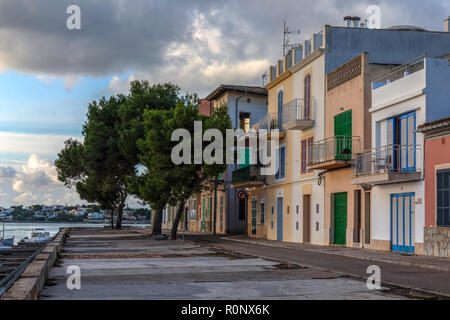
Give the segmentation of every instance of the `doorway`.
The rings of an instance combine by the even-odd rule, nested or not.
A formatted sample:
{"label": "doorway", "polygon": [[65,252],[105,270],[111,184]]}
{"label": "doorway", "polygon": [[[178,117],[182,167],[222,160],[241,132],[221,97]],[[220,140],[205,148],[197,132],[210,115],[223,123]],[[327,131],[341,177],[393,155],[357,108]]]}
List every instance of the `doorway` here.
{"label": "doorway", "polygon": [[415,239],[415,222],[414,217],[415,197],[415,193],[407,193],[403,194],[391,194],[391,231],[392,251],[399,252],[414,253],[415,251],[414,245]]}
{"label": "doorway", "polygon": [[334,196],[334,244],[342,245],[346,245],[346,240],[347,218],[347,193],[336,193]]}
{"label": "doorway", "polygon": [[283,198],[277,198],[277,240],[279,241],[283,241]]}
{"label": "doorway", "polygon": [[311,239],[310,240],[311,218],[311,195],[304,195],[303,198],[303,243],[310,243]]}

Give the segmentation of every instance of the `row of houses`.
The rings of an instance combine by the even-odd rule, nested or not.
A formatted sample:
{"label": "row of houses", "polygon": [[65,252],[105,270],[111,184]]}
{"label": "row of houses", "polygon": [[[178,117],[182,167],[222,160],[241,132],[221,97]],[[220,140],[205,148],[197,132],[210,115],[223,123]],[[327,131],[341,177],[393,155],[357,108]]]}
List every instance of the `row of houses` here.
{"label": "row of houses", "polygon": [[[229,166],[223,177],[224,184],[219,186],[216,220],[212,212],[214,192],[206,191],[188,200],[183,227],[193,231],[214,231],[211,225],[215,220],[218,233],[246,233],[251,237],[290,242],[345,246],[448,257],[450,250],[450,120],[450,44],[449,19],[445,19],[444,32],[426,30],[413,26],[396,26],[385,29],[368,29],[351,23],[344,27],[325,26],[310,38],[291,50],[274,65],[269,67],[268,82],[264,87],[220,86],[210,94],[200,108],[202,112],[226,102],[235,128],[248,132],[246,146],[240,153],[243,160],[238,164]],[[277,138],[279,143],[275,150],[278,171],[269,177],[258,159],[252,159],[249,138],[255,132],[269,140]],[[163,221],[166,227],[170,226],[175,208],[167,207]]]}

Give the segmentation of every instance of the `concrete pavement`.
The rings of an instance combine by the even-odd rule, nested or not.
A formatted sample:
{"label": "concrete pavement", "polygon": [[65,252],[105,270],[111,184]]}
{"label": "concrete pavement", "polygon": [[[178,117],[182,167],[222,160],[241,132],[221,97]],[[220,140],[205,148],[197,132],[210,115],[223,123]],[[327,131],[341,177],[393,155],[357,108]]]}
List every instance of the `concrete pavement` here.
{"label": "concrete pavement", "polygon": [[[307,245],[288,244],[284,243],[270,246],[252,241],[231,241],[220,238],[200,236],[192,236],[190,239],[214,248],[218,248],[232,251],[238,253],[256,256],[266,259],[271,259],[310,268],[338,273],[338,274],[351,276],[362,279],[368,279],[367,268],[372,265],[376,265],[380,267],[381,271],[381,280],[383,284],[405,289],[407,293],[413,296],[428,298],[443,297],[450,298],[450,272],[396,263],[379,259],[373,261],[359,257],[358,258],[340,254],[331,254],[325,250],[342,250],[346,248],[323,247],[317,250],[313,250]],[[427,258],[423,257],[412,256],[411,259],[416,258]],[[390,253],[384,253],[386,256]]]}
{"label": "concrete pavement", "polygon": [[[365,282],[339,273],[303,267],[293,264],[282,263],[276,260],[260,258],[237,251],[214,248],[203,244],[206,238],[199,242],[185,241],[158,241],[145,234],[127,231],[113,231],[105,229],[74,230],[66,242],[57,266],[51,269],[48,280],[41,294],[40,299],[201,299],[373,299],[405,299],[403,292],[388,288],[378,291],[369,290]],[[69,290],[66,284],[68,276],[67,268],[72,265],[80,266],[81,272],[81,290]],[[230,242],[214,238],[215,241]]]}

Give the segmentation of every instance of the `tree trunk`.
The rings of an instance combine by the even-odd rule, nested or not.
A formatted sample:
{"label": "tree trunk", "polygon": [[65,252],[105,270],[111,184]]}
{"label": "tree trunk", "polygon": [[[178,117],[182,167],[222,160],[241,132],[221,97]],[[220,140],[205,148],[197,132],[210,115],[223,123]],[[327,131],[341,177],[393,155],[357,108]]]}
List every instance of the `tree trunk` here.
{"label": "tree trunk", "polygon": [[118,207],[116,225],[116,229],[119,230],[122,228],[122,224],[123,210],[125,206],[125,204],[123,201]]}
{"label": "tree trunk", "polygon": [[170,237],[170,240],[176,240],[177,238],[177,232],[179,223],[185,207],[185,201],[182,201],[181,205],[179,207],[174,220],[172,226]]}
{"label": "tree trunk", "polygon": [[162,231],[162,211],[164,210],[155,210],[151,213],[153,214],[152,225],[152,236],[161,235]]}
{"label": "tree trunk", "polygon": [[111,228],[114,229],[114,210],[115,209],[111,210]]}

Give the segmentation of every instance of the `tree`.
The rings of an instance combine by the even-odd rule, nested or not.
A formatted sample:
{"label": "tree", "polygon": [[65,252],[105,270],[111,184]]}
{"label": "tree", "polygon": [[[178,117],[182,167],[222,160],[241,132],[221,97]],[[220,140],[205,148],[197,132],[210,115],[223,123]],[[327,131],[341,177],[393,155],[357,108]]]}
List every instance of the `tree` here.
{"label": "tree", "polygon": [[58,179],[70,187],[75,185],[80,198],[92,203],[98,203],[102,209],[117,211],[116,229],[120,229],[124,207],[128,196],[127,179],[135,175],[135,167],[123,153],[121,143],[127,143],[120,139],[119,130],[121,126],[119,111],[120,106],[125,103],[127,98],[122,95],[108,99],[102,98],[98,103],[94,101],[90,103],[86,121],[83,127],[82,133],[84,137],[84,143],[71,139],[65,142],[65,147],[59,154],[55,164],[58,174]]}
{"label": "tree", "polygon": [[[141,171],[145,171],[146,169],[142,162],[148,163],[150,159],[149,149],[143,156],[137,142],[146,138],[147,133],[144,121],[144,114],[152,110],[166,111],[174,109],[180,99],[179,96],[179,87],[173,84],[169,83],[150,85],[148,81],[133,81],[131,84],[130,93],[125,104],[122,105],[119,111],[121,120],[120,135],[120,144],[121,152],[127,157],[128,161],[137,168],[136,174],[129,178],[128,183],[130,192],[151,206],[154,213],[152,216],[152,235],[158,235],[162,233],[162,212],[166,203],[163,199],[165,190],[164,182],[150,180],[141,176]],[[156,135],[155,139],[159,139]]]}
{"label": "tree", "polygon": [[[142,177],[141,193],[155,198],[149,200],[154,202],[151,207],[162,211],[167,203],[173,206],[178,205],[177,213],[172,225],[170,239],[176,239],[178,225],[184,211],[185,203],[193,193],[200,192],[209,178],[214,177],[226,169],[226,164],[195,164],[193,160],[194,147],[191,142],[191,164],[174,164],[171,157],[173,148],[179,143],[171,140],[173,131],[181,128],[187,130],[194,137],[194,121],[202,122],[203,133],[209,129],[217,129],[225,137],[227,129],[231,128],[231,122],[229,118],[226,106],[217,109],[210,118],[198,114],[198,99],[194,96],[187,96],[179,101],[175,110],[165,111],[150,111],[145,113],[144,118],[145,127],[148,131],[146,138],[138,143],[141,153],[141,163],[145,164],[147,170]],[[226,155],[225,144],[222,144],[222,154]],[[204,147],[209,143],[203,143]]]}

